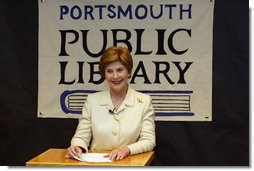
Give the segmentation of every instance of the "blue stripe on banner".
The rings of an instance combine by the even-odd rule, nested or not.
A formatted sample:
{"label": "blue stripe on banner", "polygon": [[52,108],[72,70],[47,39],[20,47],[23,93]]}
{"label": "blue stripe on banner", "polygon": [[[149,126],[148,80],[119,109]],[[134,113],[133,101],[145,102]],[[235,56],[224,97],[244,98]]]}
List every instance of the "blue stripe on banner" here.
{"label": "blue stripe on banner", "polygon": [[69,91],[67,90],[65,91],[70,93],[68,94],[81,93],[94,93],[99,91],[97,90],[73,90]]}
{"label": "blue stripe on banner", "polygon": [[190,112],[173,112],[167,113],[159,112],[155,112],[155,115],[158,116],[194,116],[194,113]]}
{"label": "blue stripe on banner", "polygon": [[141,90],[138,92],[147,93],[151,93],[151,94],[155,93],[170,94],[191,94],[194,92],[191,90]]}

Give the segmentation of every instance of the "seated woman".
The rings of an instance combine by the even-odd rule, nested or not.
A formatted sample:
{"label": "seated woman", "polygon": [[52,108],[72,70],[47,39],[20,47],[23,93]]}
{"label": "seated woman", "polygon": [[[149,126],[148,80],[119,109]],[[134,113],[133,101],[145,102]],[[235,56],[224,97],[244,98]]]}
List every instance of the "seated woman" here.
{"label": "seated woman", "polygon": [[123,47],[118,47],[112,46],[105,50],[100,59],[99,68],[100,72],[104,77],[109,85],[107,90],[102,91],[88,95],[75,133],[71,141],[71,145],[67,151],[66,158],[72,158],[83,152],[88,152],[88,146],[90,150],[108,150],[112,151],[107,155],[111,160],[120,160],[128,156],[153,150],[155,146],[155,124],[154,120],[155,116],[150,96],[136,91],[131,88],[128,83],[128,78],[130,78],[133,65],[132,57],[128,49]]}

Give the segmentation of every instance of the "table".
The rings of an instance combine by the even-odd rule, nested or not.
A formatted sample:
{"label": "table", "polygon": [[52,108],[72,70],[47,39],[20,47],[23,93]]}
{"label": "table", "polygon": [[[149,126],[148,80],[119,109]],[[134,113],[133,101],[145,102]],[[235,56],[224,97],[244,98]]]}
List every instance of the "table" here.
{"label": "table", "polygon": [[[152,151],[126,157],[126,158],[117,161],[113,161],[109,163],[103,163],[83,162],[73,159],[69,159],[65,158],[66,150],[68,149],[63,149],[51,148],[46,151],[42,153],[30,160],[26,162],[26,166],[149,166],[152,161],[154,157],[154,152]],[[89,151],[91,152],[102,153],[106,153],[110,151]]]}

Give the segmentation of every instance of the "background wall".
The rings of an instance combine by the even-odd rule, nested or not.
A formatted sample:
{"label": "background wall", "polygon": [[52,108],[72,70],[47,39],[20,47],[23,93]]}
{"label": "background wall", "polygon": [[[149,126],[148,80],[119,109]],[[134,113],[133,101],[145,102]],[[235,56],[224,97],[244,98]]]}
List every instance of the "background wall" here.
{"label": "background wall", "polygon": [[[248,0],[216,0],[215,5],[214,27],[213,72],[213,122],[156,122],[157,146],[155,149],[155,158],[152,165],[159,166],[244,166],[249,165],[249,13]],[[0,117],[0,165],[25,165],[25,162],[36,156],[49,148],[67,148],[77,126],[78,120],[74,119],[39,119],[36,115],[37,108],[38,64],[38,7],[37,0],[17,1],[19,0],[2,0],[0,4],[0,74]]]}

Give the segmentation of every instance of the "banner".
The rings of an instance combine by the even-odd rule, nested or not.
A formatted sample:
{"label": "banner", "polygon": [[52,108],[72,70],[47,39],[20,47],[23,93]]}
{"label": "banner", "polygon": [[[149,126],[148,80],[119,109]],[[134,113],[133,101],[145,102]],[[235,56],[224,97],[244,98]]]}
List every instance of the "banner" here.
{"label": "banner", "polygon": [[169,1],[163,0],[149,0],[140,2],[136,1],[122,1],[110,0],[106,1],[92,0],[39,0],[39,52],[38,117],[69,118],[79,118],[82,108],[88,94],[107,89],[107,84],[99,73],[98,65],[101,54],[108,47],[114,45],[127,47],[131,52],[134,61],[134,65],[129,83],[130,88],[151,95],[157,121],[212,121],[212,49],[214,0],[173,0]]}

